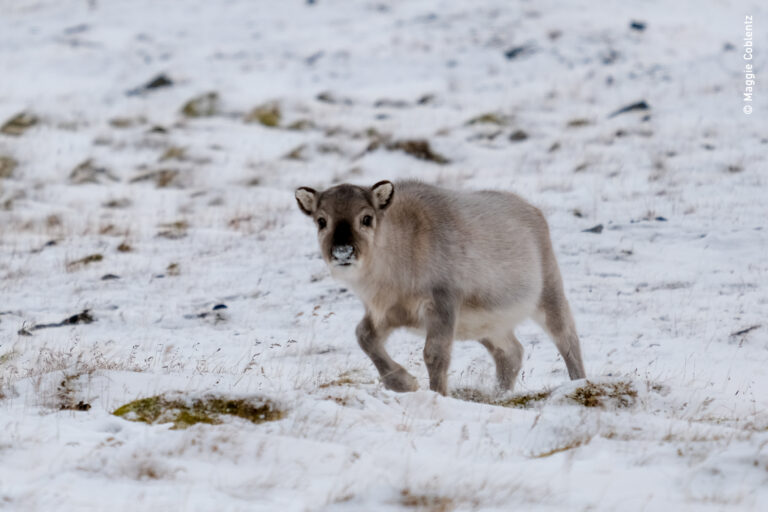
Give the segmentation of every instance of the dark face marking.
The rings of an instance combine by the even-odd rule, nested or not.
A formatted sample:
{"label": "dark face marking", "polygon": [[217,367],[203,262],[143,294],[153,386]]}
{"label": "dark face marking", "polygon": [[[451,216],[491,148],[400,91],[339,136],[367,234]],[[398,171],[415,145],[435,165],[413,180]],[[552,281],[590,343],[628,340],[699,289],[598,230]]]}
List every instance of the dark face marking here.
{"label": "dark face marking", "polygon": [[332,240],[333,246],[338,246],[353,245],[354,241],[353,233],[349,223],[346,219],[337,220],[335,227]]}

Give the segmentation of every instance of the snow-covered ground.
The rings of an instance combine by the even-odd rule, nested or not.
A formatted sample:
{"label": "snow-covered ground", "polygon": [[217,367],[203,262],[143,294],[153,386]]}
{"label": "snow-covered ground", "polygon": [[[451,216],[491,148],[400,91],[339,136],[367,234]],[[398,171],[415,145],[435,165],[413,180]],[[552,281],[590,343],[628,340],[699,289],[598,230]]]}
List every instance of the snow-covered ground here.
{"label": "snow-covered ground", "polygon": [[[756,0],[611,2],[569,1],[304,1],[0,0],[0,125],[24,111],[28,113],[0,137],[0,504],[6,510],[346,510],[764,510],[768,501],[768,207],[768,90],[762,82],[768,67],[768,7]],[[591,382],[635,391],[590,408],[568,397],[586,383],[570,382],[553,343],[531,323],[518,329],[526,351],[523,373],[513,396],[496,397],[492,360],[478,343],[456,344],[449,376],[450,398],[429,392],[420,339],[404,332],[392,336],[389,352],[419,378],[422,390],[402,395],[387,391],[353,338],[363,308],[354,296],[330,278],[319,255],[312,223],[296,209],[292,188],[406,177],[459,188],[516,190],[547,213]],[[181,429],[128,421],[112,414],[121,404],[167,392],[272,400],[286,413],[282,420],[256,424],[237,418]],[[753,15],[757,86],[751,116],[742,113],[744,16]],[[424,138],[447,163],[417,159],[385,142]],[[181,109],[189,100],[215,91],[209,116],[186,117]],[[548,391],[552,393],[521,408],[481,403]],[[36,330],[35,325],[59,322],[87,309],[94,320]],[[174,82],[168,87],[140,88],[161,73]],[[650,108],[608,115],[642,100]],[[582,231],[602,223],[601,234]]]}

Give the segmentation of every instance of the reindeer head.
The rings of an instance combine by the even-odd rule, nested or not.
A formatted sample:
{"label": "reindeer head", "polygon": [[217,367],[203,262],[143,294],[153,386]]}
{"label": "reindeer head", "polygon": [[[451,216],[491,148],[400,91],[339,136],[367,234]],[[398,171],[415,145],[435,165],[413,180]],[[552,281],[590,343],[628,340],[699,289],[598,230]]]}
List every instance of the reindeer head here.
{"label": "reindeer head", "polygon": [[394,185],[388,181],[381,181],[369,188],[346,184],[342,184],[320,192],[308,187],[301,187],[296,190],[295,194],[300,210],[313,218],[318,230],[318,239],[322,255],[334,274],[342,275],[357,271],[371,254],[375,232],[394,196]]}

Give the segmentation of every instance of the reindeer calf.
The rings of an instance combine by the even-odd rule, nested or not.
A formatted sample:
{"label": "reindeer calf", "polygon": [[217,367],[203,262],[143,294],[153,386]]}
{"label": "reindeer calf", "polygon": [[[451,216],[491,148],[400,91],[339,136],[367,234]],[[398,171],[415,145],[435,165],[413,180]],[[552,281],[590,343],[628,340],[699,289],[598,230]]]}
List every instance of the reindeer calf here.
{"label": "reindeer calf", "polygon": [[494,358],[499,388],[512,389],[522,364],[523,348],[513,332],[517,324],[531,316],[552,337],[565,362],[571,380],[585,377],[578,337],[549,236],[548,224],[540,211],[514,194],[494,191],[456,192],[414,181],[380,182],[369,188],[344,184],[319,192],[305,186],[295,190],[299,208],[315,220],[322,255],[334,277],[348,284],[365,305],[365,315],[356,330],[359,345],[374,363],[386,388],[401,392],[418,390],[417,380],[387,354],[384,344],[391,331],[401,326],[426,333],[424,359],[429,371],[430,389],[446,395],[448,366],[454,339],[477,339]]}

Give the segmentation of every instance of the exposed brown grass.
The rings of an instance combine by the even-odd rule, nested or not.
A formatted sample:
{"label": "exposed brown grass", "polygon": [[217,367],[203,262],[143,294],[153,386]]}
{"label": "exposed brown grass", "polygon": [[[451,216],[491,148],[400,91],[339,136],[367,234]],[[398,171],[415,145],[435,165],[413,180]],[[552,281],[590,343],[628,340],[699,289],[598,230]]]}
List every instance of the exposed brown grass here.
{"label": "exposed brown grass", "polygon": [[104,259],[102,254],[98,253],[94,253],[79,259],[67,262],[66,265],[66,270],[70,272],[77,270],[82,267],[87,266],[93,263],[100,262]]}
{"label": "exposed brown grass", "polygon": [[408,489],[402,489],[400,496],[400,505],[420,511],[427,512],[450,512],[456,508],[456,504],[452,498],[430,494],[417,494]]}
{"label": "exposed brown grass", "polygon": [[609,402],[615,403],[618,408],[627,408],[633,406],[637,397],[637,392],[631,382],[627,381],[612,382],[606,383],[595,383],[588,380],[585,385],[578,388],[565,397],[586,407],[601,407],[605,405]]}
{"label": "exposed brown grass", "polygon": [[546,390],[535,392],[516,394],[508,398],[501,399],[485,393],[481,391],[469,388],[461,388],[453,391],[451,394],[454,398],[479,403],[504,407],[521,408],[530,408],[535,404],[546,400],[552,394],[551,390]]}

